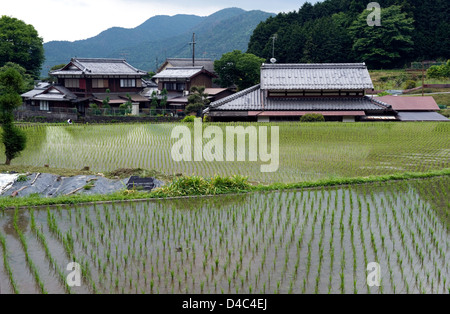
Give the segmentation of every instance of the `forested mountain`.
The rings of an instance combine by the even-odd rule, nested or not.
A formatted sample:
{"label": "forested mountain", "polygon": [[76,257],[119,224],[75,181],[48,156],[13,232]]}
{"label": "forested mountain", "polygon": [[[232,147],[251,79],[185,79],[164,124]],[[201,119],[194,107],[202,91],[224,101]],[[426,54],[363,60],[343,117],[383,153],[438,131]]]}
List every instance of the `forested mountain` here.
{"label": "forested mountain", "polygon": [[192,38],[192,33],[196,32],[196,56],[217,59],[225,53],[236,49],[245,51],[253,31],[258,24],[275,14],[258,11],[245,11],[241,9],[232,8],[219,11],[208,17],[202,17],[190,15],[162,16],[153,17],[134,29],[128,29],[116,27],[107,30],[92,38],[73,42],[63,41],[48,42],[44,44],[46,60],[42,69],[42,75],[46,76],[51,67],[60,64],[67,63],[72,57],[125,58],[130,64],[143,70],[155,70],[157,66],[163,63],[166,57],[188,57],[192,55],[190,42]]}
{"label": "forested mountain", "polygon": [[272,37],[277,34],[275,45],[275,56],[280,63],[297,62],[347,62],[364,61],[372,68],[384,68],[401,67],[411,61],[446,59],[450,58],[450,0],[378,0],[382,10],[380,27],[371,27],[367,25],[367,17],[371,12],[365,9],[370,1],[364,0],[327,0],[315,4],[305,3],[298,11],[280,14],[260,23],[254,32],[249,43],[248,52],[269,60],[272,56]]}

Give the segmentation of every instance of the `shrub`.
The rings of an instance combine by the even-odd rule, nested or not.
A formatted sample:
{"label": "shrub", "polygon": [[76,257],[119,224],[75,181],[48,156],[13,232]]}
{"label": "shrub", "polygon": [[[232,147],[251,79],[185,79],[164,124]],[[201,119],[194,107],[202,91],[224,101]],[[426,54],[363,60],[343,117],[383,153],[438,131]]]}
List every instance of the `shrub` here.
{"label": "shrub", "polygon": [[194,116],[188,115],[190,116],[186,116],[182,121],[182,122],[193,123],[196,117]]}
{"label": "shrub", "polygon": [[224,177],[216,175],[214,178],[208,179],[196,176],[188,177],[180,177],[176,179],[168,186],[162,187],[155,190],[153,192],[156,196],[160,195],[166,197],[190,196],[199,195],[211,195],[231,193],[237,193],[250,191],[252,187],[248,182],[248,178],[240,176]]}
{"label": "shrub", "polygon": [[440,114],[448,118],[450,118],[450,109],[444,109],[438,112],[440,113]]}
{"label": "shrub", "polygon": [[300,118],[300,122],[324,122],[325,120],[324,116],[322,114],[310,113],[312,114],[307,114],[303,116]]}
{"label": "shrub", "polygon": [[450,60],[448,60],[446,64],[440,65],[439,66],[435,65],[430,67],[427,71],[427,76],[430,78],[446,78],[450,77]]}
{"label": "shrub", "polygon": [[402,86],[405,81],[406,83],[407,77],[405,73],[403,73],[401,74],[396,77],[395,76],[394,83],[396,87],[400,87]]}
{"label": "shrub", "polygon": [[383,96],[392,95],[392,94],[386,91],[384,91],[378,94],[377,95],[377,96],[382,97]]}
{"label": "shrub", "polygon": [[98,106],[98,105],[94,103],[90,103],[89,106],[92,111],[91,111],[93,115],[101,115],[101,111]]}
{"label": "shrub", "polygon": [[205,115],[203,119],[204,124],[205,123],[207,123],[211,122],[211,117],[207,115]]}
{"label": "shrub", "polygon": [[126,103],[120,105],[119,108],[120,110],[121,108],[121,114],[122,112],[124,116],[125,115],[131,114],[132,110],[132,105],[131,101],[127,101]]}
{"label": "shrub", "polygon": [[200,103],[196,103],[194,104],[188,104],[185,109],[185,113],[188,114],[193,113],[197,114],[201,114],[202,109],[203,111],[204,105]]}
{"label": "shrub", "polygon": [[409,81],[406,81],[405,85],[405,89],[412,89],[416,87],[416,82],[412,80],[407,80]]}

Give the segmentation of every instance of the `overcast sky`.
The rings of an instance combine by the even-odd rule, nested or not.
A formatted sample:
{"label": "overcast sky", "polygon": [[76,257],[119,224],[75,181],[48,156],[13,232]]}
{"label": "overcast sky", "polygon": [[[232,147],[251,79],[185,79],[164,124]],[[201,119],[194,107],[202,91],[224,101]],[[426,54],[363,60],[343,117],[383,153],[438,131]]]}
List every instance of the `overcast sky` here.
{"label": "overcast sky", "polygon": [[[45,42],[56,40],[67,40],[72,41],[93,37],[102,31],[114,26],[133,28],[141,24],[149,18],[156,15],[192,14],[206,16],[225,8],[238,7],[247,10],[259,10],[276,13],[298,10],[306,0],[283,0],[279,1],[267,0],[144,0],[11,0],[2,0],[0,15],[8,15],[22,20],[34,26]],[[317,2],[317,0],[310,0],[310,2]]]}

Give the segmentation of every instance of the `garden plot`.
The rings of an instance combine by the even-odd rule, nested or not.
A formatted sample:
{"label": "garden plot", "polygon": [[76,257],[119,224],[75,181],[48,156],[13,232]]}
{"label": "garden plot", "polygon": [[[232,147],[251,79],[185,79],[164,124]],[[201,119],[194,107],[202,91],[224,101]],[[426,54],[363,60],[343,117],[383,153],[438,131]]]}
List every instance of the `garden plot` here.
{"label": "garden plot", "polygon": [[[2,211],[0,218],[0,235],[3,257],[0,266],[3,292],[42,293],[294,293],[449,293],[450,286],[449,199],[449,177],[407,181],[385,184],[261,193],[209,198],[105,204],[90,206],[64,206],[39,210]],[[65,284],[66,266],[71,261],[79,262],[82,269],[82,287],[70,287]],[[367,265],[372,262],[380,263],[381,270],[381,287],[369,287],[366,282],[368,274]]]}

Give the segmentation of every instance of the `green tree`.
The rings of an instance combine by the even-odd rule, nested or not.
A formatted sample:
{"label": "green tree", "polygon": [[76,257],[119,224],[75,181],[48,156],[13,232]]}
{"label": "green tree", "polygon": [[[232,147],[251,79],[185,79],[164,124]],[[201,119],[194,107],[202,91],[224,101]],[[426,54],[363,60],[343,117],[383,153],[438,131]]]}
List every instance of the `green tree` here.
{"label": "green tree", "polygon": [[124,103],[119,106],[119,110],[120,109],[124,110],[124,114],[130,114],[132,111],[132,99],[130,95],[128,94],[127,93],[127,98],[128,98],[127,102]]}
{"label": "green tree", "polygon": [[[317,20],[337,14],[345,14],[346,20],[344,24],[347,29],[367,7],[370,1],[358,0],[328,0],[317,2],[313,5],[307,2],[297,11],[286,13],[282,13],[259,24],[254,31],[249,42],[247,52],[264,58],[268,61],[272,55],[272,43],[270,39],[274,34],[278,35],[275,48],[275,56],[279,63],[297,62],[304,59],[302,55],[306,41],[310,36],[308,25],[315,24]],[[395,67],[412,61],[448,59],[450,48],[450,19],[448,18],[450,10],[450,1],[444,0],[433,1],[413,0],[377,0],[382,9],[395,5],[402,6],[402,12],[406,13],[406,17],[414,19],[414,31],[411,35],[411,39],[414,44],[414,49],[403,55],[397,64],[395,62],[390,65],[383,64],[383,67]],[[330,29],[329,34],[321,40],[326,47],[329,40],[333,41],[333,30]],[[395,33],[398,29],[392,27],[391,31]],[[396,50],[395,42],[393,47],[385,46]],[[349,56],[353,59],[359,54]],[[378,45],[384,46],[383,42]],[[370,14],[370,10],[365,13]],[[324,55],[324,59],[329,58]]]}
{"label": "green tree", "polygon": [[21,93],[23,93],[30,90],[34,88],[34,80],[32,76],[31,75],[26,73],[26,69],[19,65],[15,63],[11,62],[7,62],[4,66],[0,68],[0,72],[3,72],[10,68],[11,68],[17,71],[21,76],[23,81]]}
{"label": "green tree", "polygon": [[65,64],[57,64],[59,65],[54,65],[56,66],[51,67],[50,72],[62,69],[63,68],[67,65]]}
{"label": "green tree", "polygon": [[365,62],[373,68],[391,67],[396,65],[413,50],[413,45],[412,36],[414,29],[413,25],[414,21],[412,18],[408,18],[406,13],[402,12],[401,7],[394,5],[387,8],[381,9],[381,26],[368,26],[367,18],[371,11],[366,10],[358,16],[349,29],[350,34],[353,39],[353,50],[357,55],[359,60]]}
{"label": "green tree", "polygon": [[152,71],[146,73],[148,74],[143,77],[141,78],[145,80],[150,80],[152,77],[156,75],[156,73]]}
{"label": "green tree", "polygon": [[151,108],[155,110],[158,105],[158,101],[157,92],[155,91],[153,91],[151,97]]}
{"label": "green tree", "polygon": [[0,73],[0,117],[3,131],[2,134],[2,141],[5,147],[6,165],[10,165],[12,159],[20,155],[21,151],[25,150],[26,142],[26,136],[24,132],[14,125],[14,116],[13,111],[22,104],[22,100],[19,93],[23,90],[23,80],[21,74],[13,68],[9,68]]}
{"label": "green tree", "polygon": [[346,16],[342,13],[327,17],[326,17],[315,20],[311,23],[307,23],[303,29],[306,37],[307,38],[304,44],[303,56],[300,60],[306,63],[344,63],[352,61],[351,52],[352,40],[345,26]]}
{"label": "green tree", "polygon": [[7,16],[2,16],[0,19],[0,66],[4,66],[8,62],[16,63],[26,69],[27,73],[33,76],[33,78],[38,79],[44,58],[43,40],[33,26],[15,18]]}
{"label": "green tree", "polygon": [[260,69],[262,64],[265,60],[249,53],[243,53],[238,50],[234,51],[223,55],[221,59],[214,62],[214,68],[219,77],[216,81],[221,87],[229,87],[235,85],[241,90],[248,88],[257,84],[260,82]]}
{"label": "green tree", "polygon": [[190,92],[191,93],[188,99],[188,105],[186,106],[185,113],[188,114],[195,113],[200,116],[202,110],[211,102],[208,98],[209,94],[205,93],[205,87],[203,86],[192,86]]}
{"label": "green tree", "polygon": [[[110,97],[108,96],[106,96],[106,98],[102,100],[102,108],[107,110],[105,110],[106,112],[104,113],[110,113],[111,106],[110,105]],[[110,93],[110,90],[108,89],[107,88],[106,92],[109,96]]]}
{"label": "green tree", "polygon": [[161,95],[162,97],[159,104],[161,106],[159,107],[164,107],[164,113],[165,113],[167,105],[168,99],[168,92],[166,88],[165,88],[161,91]]}

